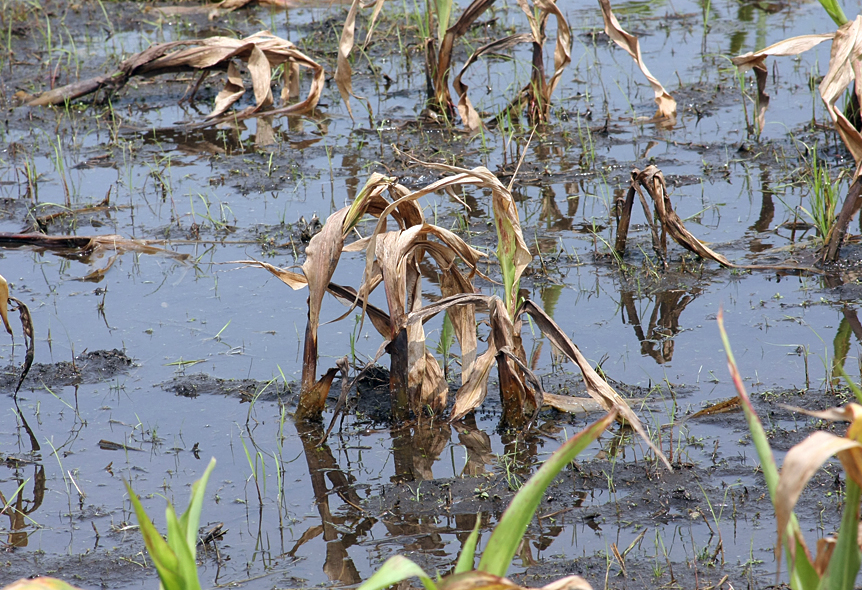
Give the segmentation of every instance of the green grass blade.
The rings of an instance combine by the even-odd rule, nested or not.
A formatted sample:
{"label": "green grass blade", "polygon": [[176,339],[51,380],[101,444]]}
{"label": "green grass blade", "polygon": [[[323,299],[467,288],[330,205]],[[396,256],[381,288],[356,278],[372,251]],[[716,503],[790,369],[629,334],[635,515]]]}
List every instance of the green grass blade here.
{"label": "green grass blade", "polygon": [[170,504],[166,510],[166,516],[168,535],[168,543],[177,559],[178,571],[182,586],[175,588],[167,587],[163,590],[201,590],[197,572],[197,566],[195,557],[196,545],[196,540],[190,546],[187,542],[186,531],[177,517],[173,508]]}
{"label": "green grass blade", "polygon": [[594,441],[616,419],[616,412],[612,411],[569,440],[548,458],[541,467],[524,485],[516,495],[496,526],[483,553],[478,569],[497,576],[504,577],[531,520],[541,501],[545,491],[556,476],[581,452]]}
{"label": "green grass blade", "polygon": [[862,492],[857,484],[849,476],[846,480],[846,494],[841,524],[836,545],[828,566],[823,587],[832,590],[852,590],[855,586],[855,581],[860,568],[861,559],[857,540],[858,534],[860,499]]}
{"label": "green grass blade", "polygon": [[147,550],[157,569],[163,588],[168,589],[180,588],[182,583],[178,573],[178,565],[176,556],[151,522],[137,496],[128,482],[124,482],[135,511],[139,525]]}
{"label": "green grass blade", "polygon": [[216,464],[215,458],[211,458],[210,462],[201,478],[193,483],[190,503],[182,518],[188,546],[194,548],[197,546],[199,524],[206,487],[210,476]]}
{"label": "green grass blade", "polygon": [[435,4],[438,29],[437,33],[438,37],[438,43],[442,44],[444,37],[449,26],[450,17],[452,9],[453,0],[435,0]]}
{"label": "green grass blade", "polygon": [[[717,321],[727,357],[729,371],[737,391],[760,462],[771,500],[775,505],[775,492],[778,484],[779,474],[765,430],[755,411],[748,395],[737,367],[723,321],[723,310],[719,309]],[[812,590],[818,586],[819,578],[805,549],[798,540],[802,535],[796,515],[792,514],[786,532],[788,544],[792,542],[796,544],[795,560],[791,560],[790,547],[786,549],[790,570],[791,586],[794,590]]]}
{"label": "green grass blade", "polygon": [[384,590],[393,585],[413,577],[419,577],[423,584],[426,590],[436,590],[437,588],[433,581],[429,578],[422,568],[407,558],[399,555],[396,555],[387,560],[380,569],[361,585],[357,590]]}
{"label": "green grass blade", "polygon": [[482,515],[480,511],[477,515],[476,523],[473,530],[468,537],[463,547],[457,562],[453,573],[456,574],[467,572],[472,570],[474,561],[475,551],[478,541]]}
{"label": "green grass blade", "polygon": [[855,384],[840,365],[836,366],[834,370],[838,372],[840,376],[844,379],[848,386],[856,397],[858,403],[862,404],[862,390],[859,386]]}

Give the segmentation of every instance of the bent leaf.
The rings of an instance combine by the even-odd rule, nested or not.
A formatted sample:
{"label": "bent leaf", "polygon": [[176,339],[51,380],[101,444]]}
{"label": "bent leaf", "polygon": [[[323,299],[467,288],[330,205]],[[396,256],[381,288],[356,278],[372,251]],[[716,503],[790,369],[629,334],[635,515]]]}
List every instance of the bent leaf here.
{"label": "bent leaf", "polygon": [[671,469],[671,465],[663,453],[651,440],[640,420],[628,404],[592,367],[577,347],[554,321],[540,308],[530,300],[526,300],[519,311],[528,314],[551,343],[577,365],[582,374],[587,393],[608,411],[614,410],[619,413],[619,417],[627,422],[666,466]]}
{"label": "bent leaf", "polygon": [[483,55],[487,53],[496,53],[510,49],[518,44],[532,41],[532,36],[528,34],[517,34],[496,40],[481,47],[471,54],[453,81],[453,87],[458,97],[457,108],[462,121],[466,128],[471,132],[477,131],[483,127],[481,118],[467,95],[469,87],[462,82],[462,77],[470,66]]}
{"label": "bent leaf", "polygon": [[642,57],[638,39],[624,30],[619,23],[611,8],[609,0],[599,0],[603,16],[605,33],[620,47],[626,51],[634,60],[646,78],[653,90],[657,107],[655,118],[663,118],[674,119],[676,114],[676,101],[664,88],[660,82],[651,74]]}
{"label": "bent leaf", "polygon": [[352,69],[348,59],[353,47],[355,40],[355,22],[360,6],[360,0],[353,0],[343,26],[338,49],[336,70],[334,76],[339,92],[352,120],[353,118],[352,109],[350,103],[350,97],[354,96],[352,88]]}
{"label": "bent leaf", "polygon": [[[829,69],[819,86],[821,97],[845,145],[853,156],[856,163],[856,170],[853,177],[854,182],[862,173],[862,136],[836,105],[837,101],[851,82],[860,75],[859,61],[862,56],[862,15],[838,28],[833,41],[830,56]],[[862,91],[858,79],[855,92],[859,95]]]}
{"label": "bent leaf", "polygon": [[[802,442],[794,446],[786,455],[775,491],[775,507],[778,535],[777,552],[779,555],[792,512],[802,491],[816,471],[831,457],[852,448],[861,449],[862,445],[853,440],[821,431],[813,433]],[[795,558],[796,545],[790,542],[789,548],[791,556]]]}

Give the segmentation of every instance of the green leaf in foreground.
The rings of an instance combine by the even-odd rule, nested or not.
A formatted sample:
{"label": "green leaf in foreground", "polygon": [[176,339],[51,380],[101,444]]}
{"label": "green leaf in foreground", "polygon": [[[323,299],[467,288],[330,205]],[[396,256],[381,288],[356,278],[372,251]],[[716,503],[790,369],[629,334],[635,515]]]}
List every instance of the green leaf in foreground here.
{"label": "green leaf in foreground", "polygon": [[517,493],[494,530],[484,551],[477,569],[501,577],[505,576],[529,523],[532,519],[541,501],[545,491],[556,476],[581,452],[594,441],[617,418],[615,409],[569,440],[546,460],[542,466]]}
{"label": "green leaf in foreground", "polygon": [[[764,478],[774,507],[775,505],[779,474],[767,435],[746,391],[735,361],[723,321],[723,309],[720,309],[717,316],[717,322],[727,357],[728,367],[743,409],[753,442],[759,458]],[[803,541],[802,532],[795,514],[792,514],[785,534],[788,539],[787,555],[791,586],[795,590],[812,590],[818,587],[820,579],[811,561]],[[790,543],[794,543],[794,548],[789,547]]]}
{"label": "green leaf in foreground", "polygon": [[825,581],[821,586],[833,590],[853,590],[860,567],[860,552],[858,544],[858,534],[860,503],[860,487],[849,476],[846,480],[846,488],[845,503],[837,541],[826,572]]}
{"label": "green leaf in foreground", "polygon": [[436,585],[419,566],[407,558],[400,555],[396,555],[387,560],[380,569],[358,588],[358,590],[383,590],[389,587],[412,577],[418,577],[422,582],[426,590],[436,590]]}
{"label": "green leaf in foreground", "polygon": [[213,457],[201,478],[192,485],[192,491],[189,507],[178,520],[173,506],[167,505],[166,516],[168,532],[168,542],[161,536],[149,518],[129,482],[125,483],[137,517],[147,550],[157,569],[164,590],[201,590],[197,573],[196,552],[200,514],[207,482],[216,462]]}
{"label": "green leaf in foreground", "polygon": [[481,512],[477,514],[475,526],[470,534],[463,547],[457,562],[453,573],[456,574],[467,572],[473,570],[473,563],[475,555],[475,549],[478,542],[479,530],[481,526],[482,516]]}

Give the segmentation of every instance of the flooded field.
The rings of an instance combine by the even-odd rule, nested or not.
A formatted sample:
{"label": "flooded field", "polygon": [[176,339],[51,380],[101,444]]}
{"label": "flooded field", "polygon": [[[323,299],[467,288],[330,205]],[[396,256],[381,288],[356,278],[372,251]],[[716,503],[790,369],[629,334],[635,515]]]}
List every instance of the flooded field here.
{"label": "flooded field", "polygon": [[[253,259],[298,272],[309,240],[331,213],[351,203],[374,172],[393,177],[413,191],[443,176],[413,160],[488,169],[511,186],[531,260],[519,286],[550,315],[633,408],[675,469],[667,472],[644,443],[619,426],[606,433],[551,487],[509,574],[519,584],[539,586],[566,574],[581,574],[596,588],[763,588],[775,585],[775,517],[742,412],[686,417],[735,394],[715,319],[720,307],[746,384],[779,456],[823,423],[783,407],[824,409],[853,399],[837,376],[839,367],[858,383],[862,326],[857,313],[862,252],[851,238],[830,273],[733,269],[700,259],[671,242],[666,266],[655,256],[645,216],[636,202],[624,257],[614,257],[615,201],[626,196],[633,168],[659,167],[678,215],[695,236],[737,265],[816,265],[817,245],[807,173],[814,155],[828,168],[843,202],[855,168],[815,90],[829,63],[829,42],[798,56],[768,59],[770,101],[762,130],[756,122],[755,75],[739,73],[729,58],[795,36],[836,30],[818,2],[651,1],[614,3],[621,25],[640,38],[644,61],[678,103],[675,124],[654,123],[653,92],[631,58],[607,39],[598,4],[558,4],[572,30],[571,59],[551,99],[550,120],[534,129],[517,115],[495,118],[530,80],[532,51],[527,43],[489,54],[463,75],[475,108],[495,123],[476,134],[427,115],[422,5],[385,3],[372,42],[353,56],[352,119],[332,78],[347,4],[248,5],[232,12],[158,11],[158,4],[85,0],[73,3],[0,0],[0,105],[0,272],[33,315],[35,363],[16,398],[14,394],[25,352],[17,316],[11,318],[16,340],[0,339],[3,393],[8,399],[0,425],[1,585],[35,574],[56,576],[83,588],[157,587],[158,579],[146,553],[122,479],[128,480],[162,531],[165,499],[185,508],[192,484],[215,456],[201,524],[225,534],[198,552],[203,587],[285,588],[359,585],[390,556],[403,553],[432,572],[448,573],[481,511],[480,548],[514,493],[549,453],[599,415],[546,410],[525,430],[499,429],[502,409],[493,368],[486,403],[460,421],[389,420],[388,359],[366,373],[323,443],[342,384],[335,379],[322,426],[294,421],[302,369],[308,290],[293,291],[268,272],[234,262]],[[309,115],[260,117],[200,127],[225,83],[225,73],[132,78],[125,86],[46,108],[23,104],[42,91],[115,71],[122,60],[156,43],[221,36],[241,39],[264,29],[289,41],[326,69],[319,104]],[[503,295],[490,190],[461,187],[420,198],[423,216],[486,255],[473,282],[481,293]],[[351,377],[374,357],[382,340],[360,308],[350,309],[328,296],[320,313],[318,376],[347,356]],[[839,527],[844,474],[835,462],[818,474],[796,509],[810,545]],[[584,396],[582,375],[530,320],[523,323],[525,355],[546,393]],[[453,73],[478,46],[529,29],[523,11],[511,3],[491,6],[454,47]],[[426,346],[446,364],[452,393],[460,386],[459,345],[439,316],[425,324]],[[38,232],[56,236],[117,235],[139,243],[108,241],[95,248],[23,242],[3,235]],[[332,281],[358,287],[365,270],[365,253],[344,252]],[[424,306],[439,300],[443,272],[422,267]],[[478,315],[480,354],[489,335],[488,313]],[[357,19],[357,43],[365,39],[370,8]],[[369,236],[376,221],[365,217],[351,236]],[[549,74],[553,67],[553,41],[544,46]],[[314,79],[306,72],[299,87],[305,97]],[[387,309],[383,288],[369,302]],[[240,110],[255,104],[251,91],[236,106]]]}

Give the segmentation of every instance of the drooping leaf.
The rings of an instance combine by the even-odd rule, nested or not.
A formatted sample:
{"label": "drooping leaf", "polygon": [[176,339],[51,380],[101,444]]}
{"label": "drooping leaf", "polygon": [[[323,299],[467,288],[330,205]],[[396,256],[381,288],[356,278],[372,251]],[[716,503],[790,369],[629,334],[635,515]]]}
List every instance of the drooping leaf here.
{"label": "drooping leaf", "polygon": [[750,68],[754,70],[758,88],[757,111],[756,116],[758,124],[758,129],[763,130],[765,123],[765,114],[770,98],[766,90],[766,85],[768,78],[768,71],[765,63],[767,56],[784,56],[797,55],[809,50],[824,41],[834,38],[834,33],[819,35],[806,35],[790,38],[779,42],[757,51],[744,54],[731,58],[732,63],[737,66],[740,72],[747,72]]}
{"label": "drooping leaf", "polygon": [[472,132],[477,131],[483,127],[481,118],[469,98],[467,93],[470,88],[462,81],[462,77],[468,68],[483,55],[508,50],[520,43],[531,42],[534,38],[528,34],[515,34],[489,43],[480,47],[471,54],[453,81],[453,87],[458,97],[457,107],[462,121],[466,128]]}
{"label": "drooping leaf", "polygon": [[227,79],[224,88],[216,95],[214,106],[208,117],[217,117],[221,115],[242,97],[245,92],[245,88],[241,77],[234,63],[230,61],[226,76]]}
{"label": "drooping leaf", "polygon": [[334,76],[339,92],[352,120],[353,118],[352,109],[350,103],[350,97],[355,96],[352,89],[352,68],[349,62],[349,56],[352,50],[355,40],[355,24],[359,9],[361,4],[360,0],[352,0],[350,8],[342,29],[342,33],[339,42],[336,71]]}
{"label": "drooping leaf", "polygon": [[618,412],[620,418],[624,419],[663,462],[670,469],[670,464],[661,450],[653,443],[640,420],[628,404],[592,367],[577,347],[559,326],[540,308],[528,300],[523,302],[521,311],[530,315],[537,326],[550,341],[555,346],[578,366],[582,374],[588,395],[594,399],[609,411],[614,410]]}
{"label": "drooping leaf", "polygon": [[638,39],[624,30],[619,23],[611,8],[609,0],[599,0],[603,16],[605,33],[620,47],[626,51],[635,61],[637,65],[646,78],[653,90],[657,107],[655,118],[663,118],[674,120],[676,115],[676,101],[664,88],[660,82],[651,74],[642,57]]}
{"label": "drooping leaf", "polygon": [[[791,515],[801,493],[810,479],[830,457],[851,448],[861,449],[862,445],[856,441],[821,431],[817,431],[795,446],[787,453],[781,470],[775,492],[775,508],[778,534],[777,551],[780,555],[783,539],[788,527]],[[795,557],[795,544],[791,542],[789,548],[792,556]]]}
{"label": "drooping leaf", "polygon": [[859,61],[862,56],[862,14],[853,20],[841,26],[835,34],[832,44],[828,71],[820,83],[819,90],[822,99],[845,145],[853,156],[856,163],[856,169],[853,177],[854,181],[862,175],[862,135],[835,104],[852,81],[856,79],[856,94],[862,93],[858,78],[861,68]]}
{"label": "drooping leaf", "polygon": [[[572,42],[571,33],[568,23],[554,0],[533,0],[532,7],[528,0],[517,0],[529,23],[533,45],[532,69],[530,83],[523,89],[516,100],[521,103],[526,102],[531,105],[530,117],[533,124],[548,120],[550,109],[550,99],[566,66],[571,62],[571,48]],[[545,29],[548,20],[551,15],[555,16],[557,27],[557,35],[554,54],[554,72],[549,80],[544,80],[544,45],[546,41]]]}
{"label": "drooping leaf", "polygon": [[[516,206],[510,190],[489,170],[482,166],[469,170],[444,164],[416,161],[424,166],[448,172],[455,176],[448,177],[448,184],[473,184],[491,190],[495,224],[498,240],[497,255],[504,281],[504,298],[510,317],[514,318],[514,313],[518,303],[519,280],[524,270],[533,259],[524,240]],[[443,181],[439,181],[433,185],[439,185]]]}
{"label": "drooping leaf", "polygon": [[450,423],[459,420],[482,404],[487,394],[488,378],[498,351],[489,340],[489,349],[477,358],[472,372],[466,382],[464,382],[455,395],[455,403],[451,412]]}

